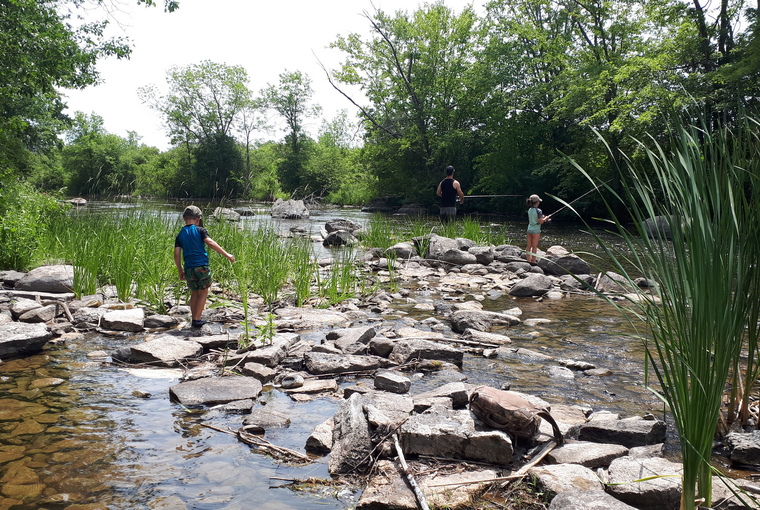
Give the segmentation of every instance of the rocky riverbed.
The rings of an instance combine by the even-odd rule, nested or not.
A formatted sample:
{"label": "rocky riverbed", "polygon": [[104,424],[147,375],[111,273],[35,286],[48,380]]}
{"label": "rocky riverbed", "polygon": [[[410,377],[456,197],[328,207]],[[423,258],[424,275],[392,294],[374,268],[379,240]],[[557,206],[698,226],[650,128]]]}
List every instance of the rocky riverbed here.
{"label": "rocky riverbed", "polygon": [[[386,282],[396,279],[398,291],[383,291],[327,309],[282,306],[275,311],[276,334],[263,345],[239,349],[240,317],[236,310],[221,308],[206,310],[207,325],[200,329],[189,328],[185,306],[175,306],[168,315],[156,315],[134,303],[119,303],[109,290],[79,299],[66,292],[74,275],[70,266],[47,266],[28,273],[0,272],[0,359],[22,359],[51,347],[83,344],[94,335],[119,339],[117,348],[88,351],[89,370],[115,366],[134,371],[175,372],[178,378],[165,395],[150,395],[149,388],[133,390],[133,399],[159,399],[185,413],[201,412],[219,434],[227,433],[297,474],[287,481],[328,486],[337,480],[357,489],[357,500],[346,501],[345,508],[419,508],[423,499],[432,507],[483,508],[515,479],[532,476],[550,508],[678,508],[681,465],[671,455],[663,456],[663,445],[673,435],[650,399],[643,398],[628,415],[588,402],[538,396],[535,382],[551,377],[555,387],[569,389],[577,378],[602,386],[626,366],[612,358],[602,367],[579,356],[572,359],[512,338],[534,338],[553,322],[549,317],[526,317],[520,304],[571,302],[577,296],[596,300],[590,289],[622,296],[631,293],[614,274],[594,275],[584,260],[556,246],[549,249],[538,266],[526,263],[515,246],[476,246],[472,241],[428,236],[424,260],[416,256],[420,244],[401,243],[384,252],[368,252],[364,267]],[[62,506],[95,504],[89,495],[65,492],[65,484],[42,483],[43,453],[28,446],[33,436],[64,425],[42,403],[62,382],[53,377],[22,381],[4,374],[0,363],[0,384],[18,398],[1,398],[0,425],[7,436],[0,445],[1,508],[36,508],[44,503]],[[534,404],[551,410],[566,442],[558,447],[546,422],[531,440],[514,440],[509,433],[486,426],[469,411],[468,400],[474,388],[483,383],[512,389]],[[288,446],[277,443],[278,432],[300,420],[299,405],[320,401],[327,415],[302,435],[302,443]],[[734,434],[728,443],[726,464],[759,465],[754,434]],[[148,502],[148,508],[194,508],[193,501],[179,492]],[[508,360],[526,369],[511,377],[489,377],[488,364]],[[307,479],[297,467],[322,463],[333,478]],[[724,508],[745,508],[717,481],[716,498]],[[58,460],[76,465],[76,454],[57,449]],[[510,296],[518,300],[501,310],[486,309]],[[756,490],[751,482],[738,480],[749,492]]]}

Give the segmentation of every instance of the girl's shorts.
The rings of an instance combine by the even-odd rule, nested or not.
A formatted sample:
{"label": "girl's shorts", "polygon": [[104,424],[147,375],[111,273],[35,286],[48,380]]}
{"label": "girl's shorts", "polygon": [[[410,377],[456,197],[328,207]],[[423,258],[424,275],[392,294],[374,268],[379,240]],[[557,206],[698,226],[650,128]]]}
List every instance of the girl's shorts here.
{"label": "girl's shorts", "polygon": [[186,268],[185,273],[185,277],[190,291],[195,291],[207,289],[211,286],[211,271],[209,266],[198,266],[200,267]]}

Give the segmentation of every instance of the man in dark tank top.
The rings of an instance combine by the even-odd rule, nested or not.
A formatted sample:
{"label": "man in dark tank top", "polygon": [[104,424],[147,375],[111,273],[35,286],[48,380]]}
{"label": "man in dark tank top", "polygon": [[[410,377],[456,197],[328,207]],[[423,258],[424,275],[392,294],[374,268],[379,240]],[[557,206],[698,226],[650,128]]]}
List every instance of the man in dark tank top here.
{"label": "man in dark tank top", "polygon": [[453,166],[448,166],[446,169],[446,178],[440,182],[435,193],[441,198],[440,203],[440,217],[442,222],[447,222],[456,218],[456,202],[458,196],[460,204],[464,202],[464,195],[459,181],[455,180],[453,176],[455,170]]}

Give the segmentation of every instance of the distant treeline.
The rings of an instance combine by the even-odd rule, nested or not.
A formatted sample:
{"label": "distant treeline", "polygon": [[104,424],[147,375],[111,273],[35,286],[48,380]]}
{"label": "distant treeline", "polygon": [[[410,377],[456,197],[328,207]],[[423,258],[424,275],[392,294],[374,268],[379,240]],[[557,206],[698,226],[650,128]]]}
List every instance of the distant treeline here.
{"label": "distant treeline", "polygon": [[[590,187],[573,162],[617,190],[627,177],[622,160],[641,158],[640,143],[668,148],[671,124],[689,124],[706,117],[708,130],[722,124],[727,130],[745,116],[757,117],[760,68],[757,9],[746,1],[706,4],[679,1],[556,1],[526,0],[489,2],[483,15],[467,8],[457,14],[438,1],[409,12],[371,12],[360,19],[371,35],[351,34],[336,38],[331,48],[343,55],[343,65],[329,72],[330,83],[359,106],[359,118],[324,119],[315,138],[303,126],[321,115],[308,75],[284,71],[276,82],[259,91],[249,90],[245,68],[207,61],[167,71],[168,93],[148,84],[138,92],[163,118],[174,145],[166,152],[141,144],[138,132],[125,138],[106,132],[97,113],[63,117],[60,89],[85,87],[97,79],[94,62],[107,55],[127,56],[131,50],[119,41],[102,38],[102,27],[90,26],[86,37],[68,22],[60,2],[21,0],[2,6],[0,78],[0,177],[24,180],[42,189],[74,195],[127,194],[175,197],[233,198],[318,197],[338,204],[362,204],[377,196],[395,196],[403,203],[435,203],[434,189],[447,165],[453,165],[467,194],[490,195],[546,193],[570,200],[585,193]],[[514,214],[525,208],[521,199],[471,200],[466,207]],[[582,213],[592,213],[600,206],[592,194],[573,205]],[[71,10],[83,3],[70,0]]]}

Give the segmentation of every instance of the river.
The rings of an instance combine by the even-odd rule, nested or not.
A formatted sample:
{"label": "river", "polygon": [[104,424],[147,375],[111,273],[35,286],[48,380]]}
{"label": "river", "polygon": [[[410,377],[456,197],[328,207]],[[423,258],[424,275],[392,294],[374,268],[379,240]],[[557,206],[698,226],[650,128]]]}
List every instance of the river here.
{"label": "river", "polygon": [[[342,509],[354,506],[358,494],[346,487],[322,487],[312,491],[290,490],[283,478],[328,477],[325,457],[302,468],[287,467],[256,453],[234,437],[203,426],[207,424],[226,429],[240,427],[243,417],[210,410],[187,409],[168,400],[168,389],[179,381],[180,372],[166,369],[130,369],[87,356],[98,350],[110,351],[135,342],[135,337],[85,334],[50,343],[41,354],[0,363],[0,509],[150,509],[158,508],[294,510],[317,508]],[[508,296],[483,302],[486,309],[498,311],[520,307],[523,319],[544,318],[551,322],[534,326],[519,325],[506,331],[516,345],[561,358],[582,360],[613,371],[609,377],[561,376],[544,369],[544,364],[526,359],[489,359],[467,353],[462,373],[469,383],[508,384],[514,389],[541,396],[552,403],[578,403],[628,416],[651,412],[662,415],[662,406],[643,385],[643,351],[632,330],[614,307],[595,297],[571,295],[559,300],[514,299]],[[265,391],[259,401],[274,409],[288,410],[294,417],[289,427],[267,431],[266,440],[301,451],[312,428],[334,414],[338,401],[327,396],[296,403],[279,391]],[[598,252],[593,236],[581,232],[577,225],[547,227],[540,247],[558,244],[580,251]],[[181,205],[156,200],[119,203],[90,203],[92,210],[137,207],[169,215],[180,213]],[[354,209],[315,211],[306,224],[311,232],[317,232],[327,219],[339,217],[365,223],[371,216]],[[404,323],[406,316],[424,320],[425,315],[405,304],[394,305],[398,313],[385,318],[386,323]],[[506,222],[515,244],[523,245],[524,224]],[[418,392],[444,382],[433,375],[414,382]],[[270,220],[267,214],[244,218],[244,226]],[[438,300],[439,295],[411,292],[418,302]],[[341,386],[372,381],[346,377]],[[279,222],[283,231],[304,221]],[[266,213],[268,208],[254,204],[251,208]],[[326,249],[316,244],[319,256]]]}

